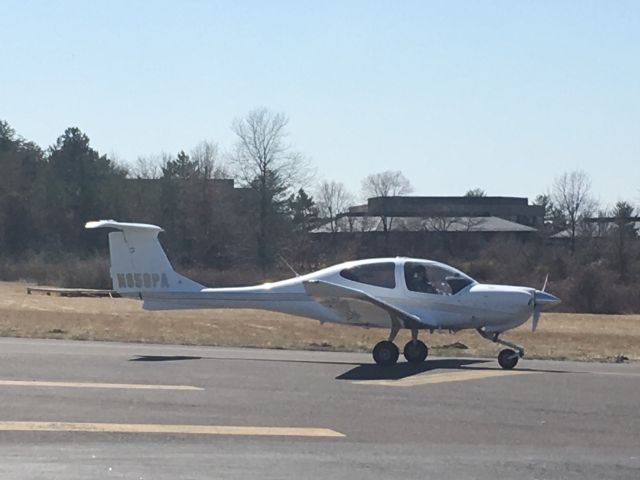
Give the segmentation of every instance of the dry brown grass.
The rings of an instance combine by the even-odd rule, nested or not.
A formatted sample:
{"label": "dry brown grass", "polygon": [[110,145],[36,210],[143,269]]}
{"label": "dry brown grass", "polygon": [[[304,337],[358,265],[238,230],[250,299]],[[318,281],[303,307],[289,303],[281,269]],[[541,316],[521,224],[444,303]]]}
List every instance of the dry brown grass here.
{"label": "dry brown grass", "polygon": [[[165,343],[195,345],[239,346],[294,349],[320,349],[350,351],[369,351],[375,343],[388,335],[385,331],[327,324],[282,314],[251,310],[206,310],[151,312],[143,311],[140,301],[121,299],[97,298],[70,298],[26,293],[26,284],[0,282],[0,336]],[[537,333],[531,334],[529,323],[507,334],[506,338],[525,345],[529,358],[545,358],[612,361],[621,354],[632,360],[640,360],[640,315],[592,315],[549,313],[543,315]],[[501,347],[482,339],[474,332],[461,332],[454,335],[424,334],[423,338],[430,347],[433,355],[464,356],[495,356]],[[401,346],[410,337],[404,331],[396,342]],[[468,349],[445,347],[457,342],[466,345]]]}

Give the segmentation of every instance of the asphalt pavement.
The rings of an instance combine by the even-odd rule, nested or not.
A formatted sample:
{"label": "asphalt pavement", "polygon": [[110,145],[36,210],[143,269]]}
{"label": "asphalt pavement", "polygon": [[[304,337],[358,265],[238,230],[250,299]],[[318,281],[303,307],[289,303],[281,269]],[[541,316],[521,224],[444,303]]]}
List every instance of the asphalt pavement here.
{"label": "asphalt pavement", "polygon": [[401,363],[392,368],[377,368],[367,354],[13,339],[0,338],[0,479],[66,479],[108,478],[129,479],[282,478],[416,478],[463,479],[527,478],[550,479],[640,479],[640,364],[608,364],[523,360],[512,372],[501,371],[494,359],[429,359],[419,367]]}

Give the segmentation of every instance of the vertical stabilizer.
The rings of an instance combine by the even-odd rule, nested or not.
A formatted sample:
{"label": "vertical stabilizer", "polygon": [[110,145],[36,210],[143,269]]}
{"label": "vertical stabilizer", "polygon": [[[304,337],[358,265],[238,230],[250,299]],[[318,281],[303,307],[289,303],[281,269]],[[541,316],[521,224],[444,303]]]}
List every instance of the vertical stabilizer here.
{"label": "vertical stabilizer", "polygon": [[142,296],[146,292],[190,292],[202,290],[203,286],[175,272],[168,259],[158,239],[158,234],[163,230],[156,225],[117,222],[112,220],[89,221],[84,227],[89,229],[100,228],[108,228],[116,230],[109,233],[110,271],[114,290],[124,295],[131,296]]}

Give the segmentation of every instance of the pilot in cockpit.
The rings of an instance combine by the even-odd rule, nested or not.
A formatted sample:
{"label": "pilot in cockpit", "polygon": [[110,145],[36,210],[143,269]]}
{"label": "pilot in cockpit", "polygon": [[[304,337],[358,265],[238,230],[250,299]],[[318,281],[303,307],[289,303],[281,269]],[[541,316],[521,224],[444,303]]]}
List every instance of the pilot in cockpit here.
{"label": "pilot in cockpit", "polygon": [[407,286],[410,290],[419,292],[437,294],[438,292],[436,288],[432,285],[428,278],[425,266],[421,265],[417,265],[414,269],[410,277],[410,284]]}

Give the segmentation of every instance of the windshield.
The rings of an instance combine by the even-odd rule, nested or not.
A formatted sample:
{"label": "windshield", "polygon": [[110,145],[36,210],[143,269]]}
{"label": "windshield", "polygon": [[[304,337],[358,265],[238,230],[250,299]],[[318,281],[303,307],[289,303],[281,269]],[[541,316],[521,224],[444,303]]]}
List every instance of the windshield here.
{"label": "windshield", "polygon": [[454,295],[475,281],[457,270],[442,264],[427,262],[407,261],[404,268],[406,287],[411,291],[437,295]]}

